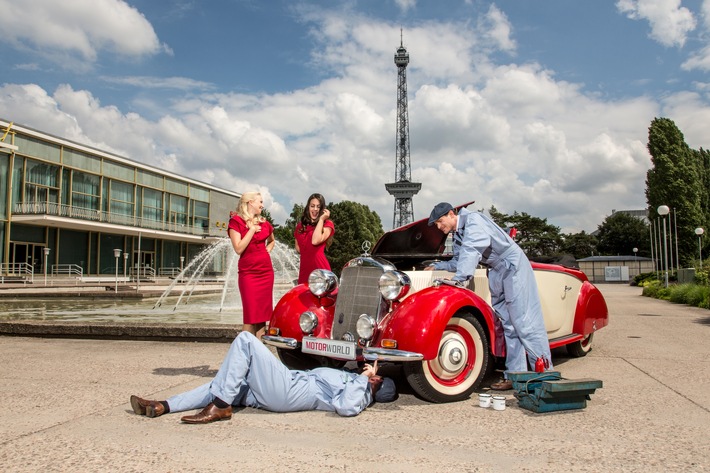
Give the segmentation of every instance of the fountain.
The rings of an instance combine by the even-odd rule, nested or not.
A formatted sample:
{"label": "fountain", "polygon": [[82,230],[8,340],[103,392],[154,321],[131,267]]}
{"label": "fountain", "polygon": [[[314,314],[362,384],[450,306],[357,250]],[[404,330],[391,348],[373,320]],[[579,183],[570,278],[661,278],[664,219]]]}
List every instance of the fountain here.
{"label": "fountain", "polygon": [[[46,298],[0,299],[0,321],[34,320],[41,321],[88,322],[113,322],[122,321],[159,323],[242,324],[242,308],[237,282],[237,257],[228,238],[222,238],[209,245],[194,257],[162,293],[158,299],[96,299],[89,297],[60,298],[56,297]],[[299,267],[299,255],[283,243],[277,241],[271,254],[275,275],[273,298],[274,305],[296,283]],[[204,291],[213,287],[213,292]]]}
{"label": "fountain", "polygon": [[[226,298],[230,296],[237,309],[241,310],[238,285],[236,276],[238,259],[229,239],[225,237],[210,245],[197,255],[190,262],[163,293],[155,304],[154,308],[161,307],[164,301],[182,286],[182,290],[172,310],[176,310],[180,305],[188,303],[195,289],[200,283],[215,282],[221,282],[222,288],[219,309],[220,313],[225,306]],[[271,253],[271,257],[275,275],[274,282],[274,303],[286,292],[295,285],[298,276],[299,266],[299,257],[297,253],[286,245],[277,241]]]}

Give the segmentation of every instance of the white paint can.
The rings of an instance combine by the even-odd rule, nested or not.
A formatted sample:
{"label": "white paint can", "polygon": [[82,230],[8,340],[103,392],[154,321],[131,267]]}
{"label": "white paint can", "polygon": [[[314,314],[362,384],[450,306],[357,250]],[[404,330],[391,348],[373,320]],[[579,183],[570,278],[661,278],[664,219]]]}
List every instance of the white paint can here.
{"label": "white paint can", "polygon": [[491,394],[483,393],[482,393],[478,395],[479,397],[479,406],[485,408],[487,408],[491,406],[491,402],[492,398]]}
{"label": "white paint can", "polygon": [[504,396],[493,396],[492,399],[492,403],[494,410],[496,410],[500,411],[505,410],[506,406],[506,397]]}

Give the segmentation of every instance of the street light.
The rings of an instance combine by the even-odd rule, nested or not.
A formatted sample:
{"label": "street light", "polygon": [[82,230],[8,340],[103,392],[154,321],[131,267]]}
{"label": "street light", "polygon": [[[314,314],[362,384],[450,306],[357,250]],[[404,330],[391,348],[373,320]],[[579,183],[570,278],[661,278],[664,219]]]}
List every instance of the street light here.
{"label": "street light", "polygon": [[663,218],[663,231],[664,239],[663,243],[664,259],[664,266],[665,272],[664,279],[665,287],[668,288],[668,264],[667,243],[666,222],[665,217],[670,211],[669,207],[665,205],[660,205],[657,209],[658,214]]}
{"label": "street light", "polygon": [[127,281],[127,260],[129,255],[127,251],[123,253],[124,263],[124,268],[123,266],[124,272],[124,285]]}
{"label": "street light", "polygon": [[180,271],[182,272],[183,270],[185,258],[185,256],[180,256]]}
{"label": "street light", "polygon": [[695,229],[695,234],[698,235],[699,248],[700,266],[700,270],[702,270],[702,249],[701,240],[702,236],[704,233],[704,229],[700,227],[699,227]]}
{"label": "street light", "polygon": [[47,286],[47,272],[48,256],[50,252],[50,248],[44,246],[43,250],[45,258],[44,265],[44,285]]}
{"label": "street light", "polygon": [[121,249],[114,249],[113,252],[114,252],[115,260],[115,293],[117,293],[118,273],[118,260],[121,255]]}
{"label": "street light", "polygon": [[638,274],[640,274],[640,261],[638,261],[637,256],[638,249],[639,248],[635,247],[631,250],[633,251],[635,260],[637,260],[638,266]]}

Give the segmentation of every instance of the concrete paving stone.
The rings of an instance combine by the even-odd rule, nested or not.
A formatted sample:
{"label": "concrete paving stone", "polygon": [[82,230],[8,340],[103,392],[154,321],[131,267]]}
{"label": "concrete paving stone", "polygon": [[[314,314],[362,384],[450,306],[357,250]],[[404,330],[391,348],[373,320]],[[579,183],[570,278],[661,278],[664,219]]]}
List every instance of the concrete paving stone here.
{"label": "concrete paving stone", "polygon": [[395,403],[374,405],[353,419],[322,412],[275,414],[248,408],[237,411],[231,420],[204,426],[181,425],[178,413],[151,419],[133,414],[127,398],[132,394],[161,399],[205,383],[219,366],[228,346],[223,343],[171,342],[49,338],[0,336],[0,394],[5,402],[0,407],[0,470],[4,472],[50,471],[185,472],[257,471],[500,472],[518,471],[535,472],[710,472],[710,399],[707,394],[710,377],[710,325],[701,322],[710,312],[640,297],[640,289],[619,285],[600,285],[610,307],[610,325],[596,334],[592,352],[584,358],[570,359],[559,349],[553,355],[554,366],[567,378],[597,378],[604,383],[582,410],[538,414],[519,408],[510,390],[505,411],[479,408],[476,398],[449,404],[430,404],[414,396],[399,372],[394,373],[401,395]]}

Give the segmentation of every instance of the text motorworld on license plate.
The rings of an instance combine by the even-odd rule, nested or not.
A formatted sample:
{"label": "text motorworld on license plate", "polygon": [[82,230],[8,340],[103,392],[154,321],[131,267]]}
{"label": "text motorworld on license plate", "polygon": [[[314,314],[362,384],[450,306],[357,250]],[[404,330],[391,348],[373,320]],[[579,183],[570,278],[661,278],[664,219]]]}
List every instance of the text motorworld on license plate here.
{"label": "text motorworld on license plate", "polygon": [[337,340],[323,339],[308,337],[304,337],[302,341],[302,352],[312,354],[341,359],[352,360],[356,360],[356,346],[354,342],[350,342]]}

